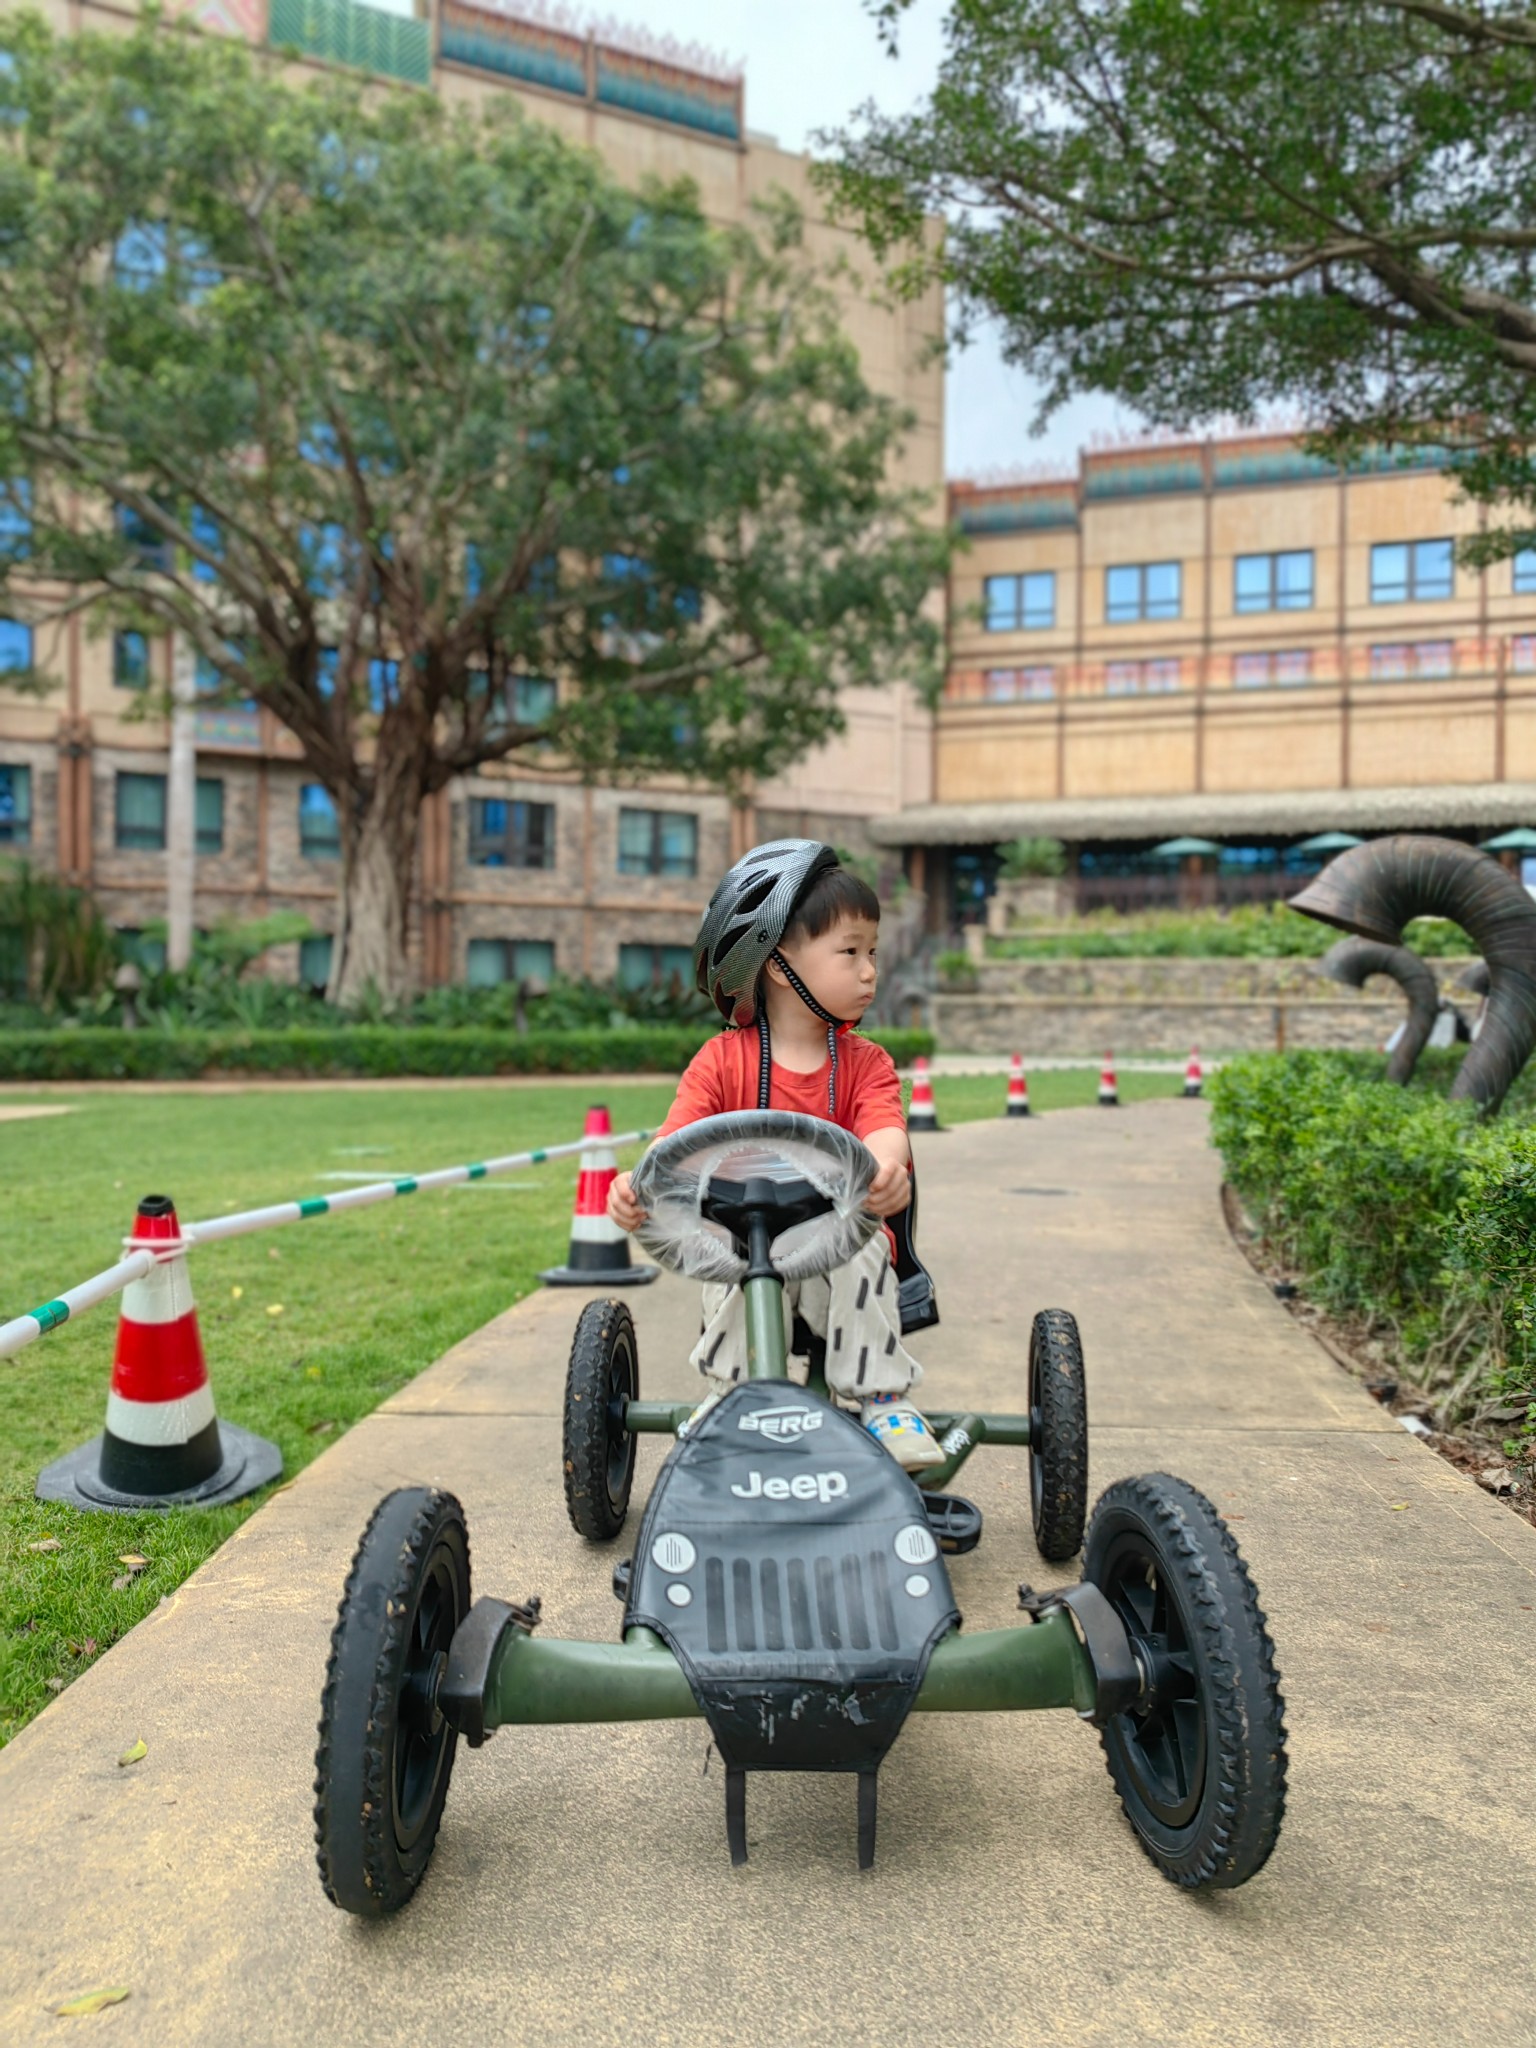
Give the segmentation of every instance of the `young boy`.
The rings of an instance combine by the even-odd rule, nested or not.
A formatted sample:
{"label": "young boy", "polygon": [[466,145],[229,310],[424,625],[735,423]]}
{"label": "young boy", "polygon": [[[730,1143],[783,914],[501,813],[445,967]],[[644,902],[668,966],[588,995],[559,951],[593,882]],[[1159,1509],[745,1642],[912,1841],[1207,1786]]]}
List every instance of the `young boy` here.
{"label": "young boy", "polygon": [[[727,1029],[701,1049],[686,1071],[658,1138],[709,1115],[766,1107],[822,1117],[856,1134],[874,1156],[877,1168],[865,1204],[881,1219],[896,1215],[910,1203],[909,1149],[896,1070],[886,1050],[849,1032],[874,999],[880,904],[870,887],[840,865],[834,848],[809,840],[783,840],[755,848],[731,868],[710,899],[694,948],[697,983],[725,1017]],[[858,1409],[865,1426],[908,1470],[941,1462],[943,1453],[922,1415],[906,1397],[922,1378],[922,1367],[903,1348],[889,1234],[881,1230],[842,1268],[786,1288],[786,1320],[794,1310],[827,1343],[826,1378],[833,1395]],[[704,1330],[690,1357],[713,1387],[698,1413],[705,1413],[746,1371],[745,1315],[740,1286],[704,1285]],[[610,1190],[609,1217],[628,1232],[645,1220],[633,1198],[630,1174],[619,1174]]]}

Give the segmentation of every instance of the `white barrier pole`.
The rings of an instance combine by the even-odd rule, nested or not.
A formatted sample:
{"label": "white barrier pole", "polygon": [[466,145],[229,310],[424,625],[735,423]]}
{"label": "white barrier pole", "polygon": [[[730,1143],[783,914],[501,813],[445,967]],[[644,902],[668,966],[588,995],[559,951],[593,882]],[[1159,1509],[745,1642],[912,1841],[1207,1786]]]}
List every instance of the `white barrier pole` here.
{"label": "white barrier pole", "polygon": [[22,1316],[0,1325],[0,1358],[13,1356],[46,1332],[60,1326],[74,1315],[112,1296],[133,1281],[146,1275],[157,1262],[156,1254],[142,1250],[131,1255],[114,1266],[66,1291],[57,1298]]}

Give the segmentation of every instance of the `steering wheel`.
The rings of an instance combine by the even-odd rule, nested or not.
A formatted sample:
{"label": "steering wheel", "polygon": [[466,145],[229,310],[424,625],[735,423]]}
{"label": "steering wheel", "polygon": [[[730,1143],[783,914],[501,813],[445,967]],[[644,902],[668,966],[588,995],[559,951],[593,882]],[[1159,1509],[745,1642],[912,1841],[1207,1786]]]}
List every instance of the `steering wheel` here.
{"label": "steering wheel", "polygon": [[781,1280],[794,1281],[821,1274],[845,1263],[883,1226],[863,1205],[877,1166],[872,1154],[855,1135],[820,1118],[770,1110],[752,1110],[703,1118],[656,1142],[633,1172],[632,1195],[648,1216],[635,1234],[647,1252],[669,1268],[702,1280],[734,1285],[742,1280],[748,1264],[737,1238],[706,1211],[713,1183],[730,1184],[735,1192],[749,1179],[773,1181],[781,1199],[800,1191],[825,1198],[819,1213],[783,1229],[770,1243],[770,1259]]}

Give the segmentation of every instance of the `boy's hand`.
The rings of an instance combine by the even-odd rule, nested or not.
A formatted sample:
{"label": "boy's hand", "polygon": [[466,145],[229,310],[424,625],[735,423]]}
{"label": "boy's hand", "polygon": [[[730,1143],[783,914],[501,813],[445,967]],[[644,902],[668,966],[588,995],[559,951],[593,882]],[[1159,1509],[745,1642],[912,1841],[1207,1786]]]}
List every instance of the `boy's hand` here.
{"label": "boy's hand", "polygon": [[647,1213],[633,1200],[631,1173],[621,1171],[611,1185],[607,1205],[608,1218],[626,1232],[632,1232],[646,1219]]}
{"label": "boy's hand", "polygon": [[906,1209],[911,1201],[911,1180],[906,1164],[891,1162],[880,1165],[870,1185],[865,1202],[865,1208],[881,1218],[888,1218]]}

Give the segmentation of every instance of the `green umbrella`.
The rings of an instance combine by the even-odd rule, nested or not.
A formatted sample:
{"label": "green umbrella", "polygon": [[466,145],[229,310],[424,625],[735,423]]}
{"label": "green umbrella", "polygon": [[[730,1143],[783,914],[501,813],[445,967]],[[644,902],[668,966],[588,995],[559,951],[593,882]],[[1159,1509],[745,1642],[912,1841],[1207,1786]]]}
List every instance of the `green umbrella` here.
{"label": "green umbrella", "polygon": [[1159,844],[1151,850],[1154,856],[1166,857],[1207,856],[1220,854],[1222,848],[1217,844],[1208,840],[1194,837],[1178,837]]}
{"label": "green umbrella", "polygon": [[1314,835],[1294,845],[1288,851],[1298,854],[1315,854],[1337,852],[1362,844],[1362,840],[1356,836],[1342,831],[1331,831]]}
{"label": "green umbrella", "polygon": [[1480,844],[1482,850],[1496,852],[1507,850],[1530,851],[1536,850],[1536,832],[1526,828],[1515,828]]}

